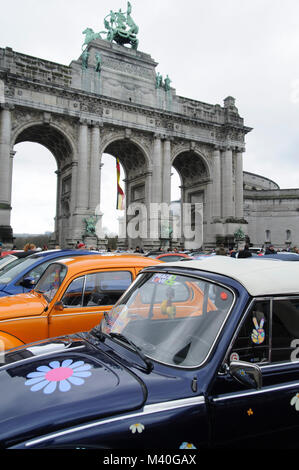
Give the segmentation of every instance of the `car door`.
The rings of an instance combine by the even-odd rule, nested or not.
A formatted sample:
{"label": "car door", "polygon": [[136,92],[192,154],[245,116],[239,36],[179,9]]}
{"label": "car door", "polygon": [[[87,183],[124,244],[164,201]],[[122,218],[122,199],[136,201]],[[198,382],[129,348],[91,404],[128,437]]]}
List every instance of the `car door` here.
{"label": "car door", "polygon": [[220,370],[209,392],[209,407],[212,427],[211,438],[211,446],[233,446],[263,448],[277,448],[298,447],[299,415],[299,363],[297,357],[297,351],[299,343],[299,298],[280,298],[262,299],[253,301],[231,344],[224,362],[229,366],[230,361],[245,361],[251,364],[257,364],[260,368],[262,379],[262,387],[257,389],[241,384],[224,369]]}
{"label": "car door", "polygon": [[104,311],[110,310],[118,299],[129,286],[133,279],[133,270],[127,268],[119,269],[107,269],[89,273],[73,278],[58,298],[49,315],[49,337],[78,332],[87,331],[94,327],[100,322]]}

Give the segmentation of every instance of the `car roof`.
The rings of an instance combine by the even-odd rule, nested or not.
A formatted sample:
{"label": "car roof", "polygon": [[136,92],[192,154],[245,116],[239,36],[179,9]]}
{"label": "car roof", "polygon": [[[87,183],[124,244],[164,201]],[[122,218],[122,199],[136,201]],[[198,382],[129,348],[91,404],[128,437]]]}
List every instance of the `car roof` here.
{"label": "car roof", "polygon": [[173,262],[167,263],[167,268],[176,267],[181,267],[184,269],[194,269],[222,275],[227,276],[236,280],[246,288],[250,295],[257,296],[283,294],[299,294],[299,264],[292,261],[285,261],[269,260],[264,263],[256,258],[246,258],[240,259],[224,256],[213,256],[200,260],[194,260]]}
{"label": "car roof", "polygon": [[127,255],[102,256],[96,255],[87,255],[74,258],[70,257],[57,260],[57,263],[62,263],[66,265],[70,268],[73,268],[79,271],[82,270],[102,268],[110,268],[137,267],[141,267],[153,266],[159,264],[165,264],[160,261],[150,258],[141,256]]}
{"label": "car roof", "polygon": [[179,256],[185,258],[183,257],[188,258],[190,258],[189,254],[187,254],[179,252],[169,252],[165,253],[159,254],[157,258],[160,259],[158,258],[169,256]]}
{"label": "car roof", "polygon": [[88,250],[72,249],[57,249],[55,250],[49,250],[37,252],[32,252],[32,254],[30,254],[30,258],[36,258],[36,259],[48,257],[58,257],[66,255],[67,256],[72,255],[79,255],[81,256],[89,254],[95,254],[99,257],[100,253],[93,251]]}

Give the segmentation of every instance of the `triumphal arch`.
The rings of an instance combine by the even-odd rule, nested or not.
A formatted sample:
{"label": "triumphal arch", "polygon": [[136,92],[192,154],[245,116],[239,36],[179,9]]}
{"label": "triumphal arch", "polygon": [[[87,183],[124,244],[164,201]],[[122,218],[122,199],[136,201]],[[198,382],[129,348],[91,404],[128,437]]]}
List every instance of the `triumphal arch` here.
{"label": "triumphal arch", "polygon": [[[127,11],[110,12],[104,20],[104,30],[97,33],[90,28],[84,29],[84,43],[78,57],[67,66],[19,53],[7,47],[0,50],[0,241],[11,241],[12,233],[10,222],[14,145],[26,141],[40,143],[51,151],[57,162],[57,209],[55,223],[55,242],[63,246],[72,246],[84,237],[97,238],[97,245],[101,246],[101,237],[92,223],[88,225],[87,220],[98,220],[101,216],[101,197],[114,198],[116,189],[112,187],[110,194],[101,195],[101,157],[105,152],[119,159],[125,171],[124,191],[126,208],[142,205],[147,210],[139,212],[148,224],[135,241],[126,231],[128,221],[137,214],[127,211],[122,239],[125,246],[142,245],[146,248],[160,245],[162,236],[160,228],[156,238],[151,234],[150,227],[157,215],[149,209],[151,204],[170,203],[171,173],[174,166],[181,178],[181,204],[203,204],[203,242],[205,246],[215,245],[217,240],[231,237],[240,226],[246,231],[246,222],[243,217],[243,159],[245,134],[250,131],[239,114],[233,97],[226,97],[223,104],[209,104],[178,96],[170,78],[160,76],[157,62],[148,54],[138,50],[138,28],[131,16],[131,6],[128,1]],[[181,246],[185,245],[182,223],[181,231],[174,241]]]}

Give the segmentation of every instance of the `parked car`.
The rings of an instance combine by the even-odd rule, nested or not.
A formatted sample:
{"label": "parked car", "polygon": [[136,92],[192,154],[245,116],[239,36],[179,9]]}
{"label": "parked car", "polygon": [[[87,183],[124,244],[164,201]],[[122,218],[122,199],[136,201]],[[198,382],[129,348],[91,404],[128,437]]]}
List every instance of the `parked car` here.
{"label": "parked car", "polygon": [[257,254],[262,254],[264,253],[264,249],[262,247],[256,246],[251,246],[247,249],[252,253]]}
{"label": "parked car", "polygon": [[298,448],[299,412],[298,356],[299,348],[299,264],[287,261],[283,263],[216,256],[208,260],[159,264],[145,269],[109,312],[105,314],[100,324],[88,332],[43,341],[12,350],[3,355],[0,370],[0,385],[2,393],[0,412],[0,448],[21,449],[145,449],[157,449],[252,448]]}
{"label": "parked car", "polygon": [[171,252],[167,253],[164,253],[157,256],[156,257],[155,259],[166,262],[173,262],[177,261],[186,260],[192,259],[192,257],[187,254],[183,253],[175,252]]}
{"label": "parked car", "polygon": [[159,264],[156,260],[134,256],[100,256],[94,255],[66,257],[62,259],[53,259],[39,280],[34,289],[27,293],[0,298],[0,339],[3,348],[8,349],[37,340],[55,336],[89,330],[99,323],[104,311],[109,310],[136,277],[139,271],[144,267]]}
{"label": "parked car", "polygon": [[299,255],[298,253],[288,252],[277,252],[279,253],[272,254],[268,254],[263,257],[265,259],[279,259],[285,261],[299,261]]}
{"label": "parked car", "polygon": [[33,253],[26,257],[22,256],[0,271],[0,298],[10,295],[13,295],[30,291],[35,285],[46,268],[53,260],[67,257],[82,256],[88,254],[95,254],[95,251],[85,250],[73,250],[69,249],[67,250],[50,250],[42,252]]}
{"label": "parked car", "polygon": [[11,253],[7,254],[4,255],[0,257],[0,274],[1,274],[5,271],[7,271],[17,264],[19,264],[22,260],[28,256],[29,256],[35,252],[31,251],[25,251],[21,250],[19,251],[15,251]]}
{"label": "parked car", "polygon": [[0,258],[0,272],[6,267],[14,261],[18,260],[18,257],[12,254],[8,254]]}

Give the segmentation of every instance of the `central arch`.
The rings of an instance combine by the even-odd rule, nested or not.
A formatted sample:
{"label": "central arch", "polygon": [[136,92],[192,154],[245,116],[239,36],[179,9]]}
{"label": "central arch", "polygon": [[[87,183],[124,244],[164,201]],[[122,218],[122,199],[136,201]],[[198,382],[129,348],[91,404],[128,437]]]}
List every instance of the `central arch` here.
{"label": "central arch", "polygon": [[[146,152],[139,142],[131,138],[127,138],[119,137],[107,143],[103,149],[103,153],[118,158],[123,168],[125,175],[124,181],[125,207],[123,218],[119,220],[119,246],[125,248],[134,249],[137,245],[142,246],[144,242],[139,236],[135,237],[130,237],[128,230],[128,225],[134,216],[138,215],[143,218],[140,208],[149,206],[149,158]],[[144,221],[147,225],[148,220],[146,213],[146,220]],[[133,207],[133,213],[129,210]],[[103,194],[102,201],[105,196]]]}

